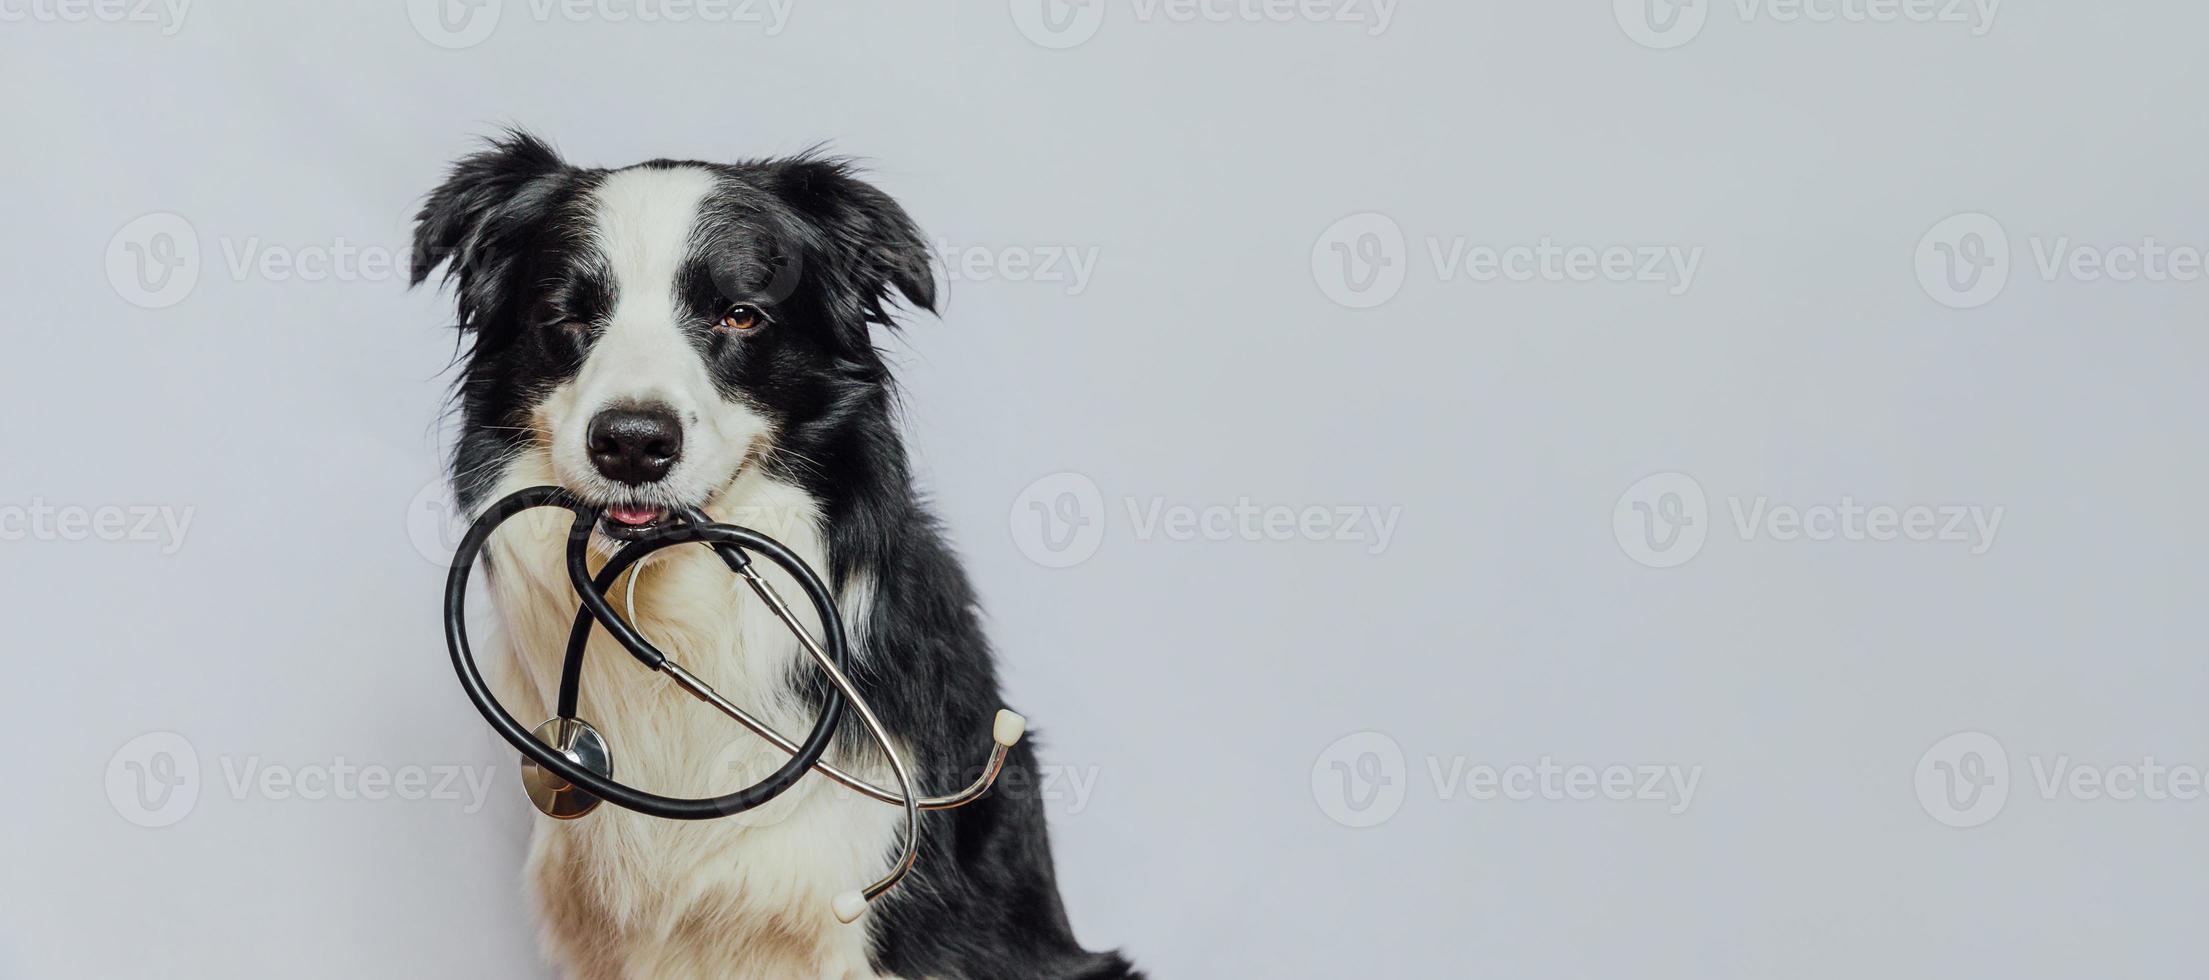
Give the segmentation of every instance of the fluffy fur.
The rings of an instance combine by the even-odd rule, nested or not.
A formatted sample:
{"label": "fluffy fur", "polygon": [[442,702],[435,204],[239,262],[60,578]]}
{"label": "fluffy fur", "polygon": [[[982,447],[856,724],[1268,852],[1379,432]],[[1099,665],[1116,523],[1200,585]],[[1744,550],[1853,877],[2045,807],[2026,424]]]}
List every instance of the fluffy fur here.
{"label": "fluffy fur", "polygon": [[[838,161],[811,156],[725,165],[661,160],[615,170],[570,167],[539,139],[513,132],[459,162],[418,214],[414,283],[445,267],[468,344],[458,384],[460,431],[451,471],[457,497],[471,509],[527,485],[560,484],[597,503],[633,509],[695,506],[779,538],[827,574],[853,635],[855,678],[898,739],[927,793],[965,785],[986,753],[1000,690],[967,580],[915,493],[893,415],[893,384],[870,331],[890,325],[895,300],[933,309],[927,251],[905,212]],[[538,821],[528,869],[550,954],[579,978],[1137,978],[1120,956],[1086,951],[1075,940],[1058,896],[1040,801],[1015,789],[1040,785],[1029,743],[1013,751],[999,791],[967,808],[924,815],[922,861],[912,876],[850,927],[833,919],[829,898],[879,875],[894,852],[900,812],[810,775],[771,805],[722,821],[668,822],[605,806],[577,822]],[[658,646],[789,735],[806,731],[826,689],[794,640],[703,548],[666,551],[638,566],[631,618]],[[751,783],[786,757],[636,665],[601,632],[588,655],[581,714],[607,733],[622,780],[670,795],[711,796]],[[548,716],[574,600],[559,559],[566,516],[542,511],[508,523],[486,551],[487,577],[513,664],[501,696],[518,717]],[[638,486],[611,479],[593,461],[588,427],[600,411],[642,405],[663,410],[681,423],[681,453],[664,476]],[[829,757],[884,785],[888,768],[850,719]],[[757,311],[759,326],[735,330],[730,310]]]}

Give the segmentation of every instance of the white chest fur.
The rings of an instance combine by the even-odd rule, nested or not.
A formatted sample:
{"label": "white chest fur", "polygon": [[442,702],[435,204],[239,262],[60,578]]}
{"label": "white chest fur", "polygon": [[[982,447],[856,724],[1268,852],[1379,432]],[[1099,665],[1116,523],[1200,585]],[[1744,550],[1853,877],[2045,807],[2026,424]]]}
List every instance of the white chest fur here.
{"label": "white chest fur", "polygon": [[[845,926],[830,913],[831,898],[882,873],[896,845],[900,814],[810,773],[783,797],[747,813],[710,821],[670,821],[605,806],[574,822],[537,817],[528,874],[544,924],[547,949],[578,977],[873,978],[865,956],[867,919]],[[642,562],[631,622],[665,653],[792,738],[802,738],[814,720],[791,686],[805,653],[774,616],[706,548],[684,546]],[[607,735],[620,781],[671,797],[714,797],[753,783],[789,758],[640,665],[599,629],[590,641],[578,713]],[[577,606],[561,557],[570,516],[547,508],[510,520],[490,542],[490,589],[513,662],[499,693],[511,712],[528,724],[551,714],[566,638]],[[800,491],[753,471],[739,478],[708,509],[714,518],[755,528],[783,542],[816,568],[826,570],[816,502]],[[552,479],[529,461],[516,460],[496,496]],[[839,599],[847,623],[863,623],[865,588],[853,588]],[[872,757],[835,761],[880,781],[887,769]],[[765,567],[787,597],[802,594],[779,570]],[[614,606],[624,610],[625,583],[615,588]]]}

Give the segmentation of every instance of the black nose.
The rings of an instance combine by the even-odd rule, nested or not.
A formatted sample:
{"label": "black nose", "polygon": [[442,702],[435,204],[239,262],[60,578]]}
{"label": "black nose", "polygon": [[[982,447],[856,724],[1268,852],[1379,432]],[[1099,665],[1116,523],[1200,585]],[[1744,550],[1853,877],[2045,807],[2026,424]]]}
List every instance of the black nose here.
{"label": "black nose", "polygon": [[594,466],[606,477],[630,485],[639,485],[663,479],[680,456],[683,432],[676,416],[664,406],[647,405],[602,410],[592,419],[587,432],[587,448]]}

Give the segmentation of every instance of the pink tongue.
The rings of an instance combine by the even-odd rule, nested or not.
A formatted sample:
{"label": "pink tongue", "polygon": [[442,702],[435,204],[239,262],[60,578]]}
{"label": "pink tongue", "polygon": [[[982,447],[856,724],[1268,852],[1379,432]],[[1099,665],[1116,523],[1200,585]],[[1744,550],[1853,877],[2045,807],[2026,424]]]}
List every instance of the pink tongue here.
{"label": "pink tongue", "polygon": [[606,516],[618,522],[632,526],[650,524],[658,519],[661,512],[657,509],[635,509],[611,507],[604,512]]}

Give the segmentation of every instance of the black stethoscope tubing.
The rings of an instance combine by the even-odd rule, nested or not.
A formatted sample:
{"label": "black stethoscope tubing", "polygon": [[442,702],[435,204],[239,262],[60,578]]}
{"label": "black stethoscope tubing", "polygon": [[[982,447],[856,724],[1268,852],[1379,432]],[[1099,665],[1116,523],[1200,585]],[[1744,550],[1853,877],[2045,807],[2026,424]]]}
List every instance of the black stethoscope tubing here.
{"label": "black stethoscope tubing", "polygon": [[559,696],[559,718],[575,718],[581,670],[591,622],[596,621],[639,661],[658,672],[668,658],[612,610],[604,595],[622,573],[652,553],[680,544],[699,543],[710,545],[734,572],[750,564],[744,551],[756,552],[790,574],[805,592],[821,620],[825,649],[840,670],[848,671],[848,649],[840,615],[829,589],[812,569],[782,544],[747,528],[708,522],[694,509],[683,514],[687,523],[662,526],[627,544],[592,579],[586,563],[587,540],[600,512],[561,488],[535,486],[492,503],[470,527],[455,554],[444,597],[445,632],[454,667],[469,698],[488,723],[513,747],[553,774],[599,798],[634,811],[668,819],[710,819],[748,811],[785,792],[818,762],[832,741],[846,705],[842,693],[830,687],[810,735],[785,765],[750,787],[718,797],[693,799],[670,797],[639,790],[594,773],[538,739],[503,708],[482,678],[468,643],[465,625],[466,590],[473,566],[496,526],[522,511],[539,507],[563,507],[576,515],[566,548],[566,570],[581,602],[565,654]]}

